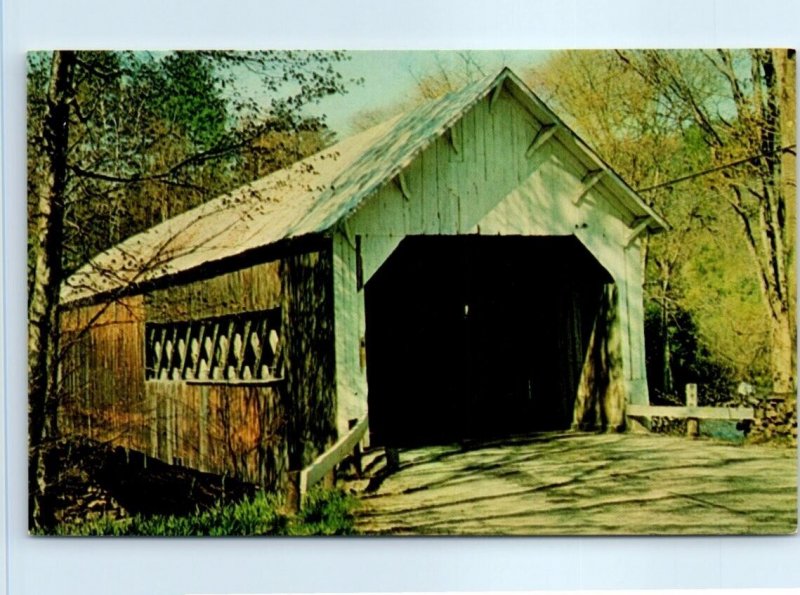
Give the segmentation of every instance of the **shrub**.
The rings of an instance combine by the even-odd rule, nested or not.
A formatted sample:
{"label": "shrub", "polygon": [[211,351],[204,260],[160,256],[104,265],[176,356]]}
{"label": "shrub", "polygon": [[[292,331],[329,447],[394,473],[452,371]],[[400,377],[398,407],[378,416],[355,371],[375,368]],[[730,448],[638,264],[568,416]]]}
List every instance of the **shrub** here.
{"label": "shrub", "polygon": [[291,528],[291,535],[349,535],[355,532],[353,520],[353,511],[357,504],[357,498],[340,490],[319,489],[311,489],[308,495],[304,506],[297,515],[295,524]]}
{"label": "shrub", "polygon": [[260,492],[253,498],[230,504],[217,504],[206,510],[200,510],[186,516],[140,515],[120,519],[104,516],[79,524],[58,524],[51,533],[56,535],[73,536],[238,536],[293,535],[346,535],[354,533],[353,514],[357,499],[337,489],[314,489],[309,494],[305,505],[296,516],[286,514],[278,497]]}

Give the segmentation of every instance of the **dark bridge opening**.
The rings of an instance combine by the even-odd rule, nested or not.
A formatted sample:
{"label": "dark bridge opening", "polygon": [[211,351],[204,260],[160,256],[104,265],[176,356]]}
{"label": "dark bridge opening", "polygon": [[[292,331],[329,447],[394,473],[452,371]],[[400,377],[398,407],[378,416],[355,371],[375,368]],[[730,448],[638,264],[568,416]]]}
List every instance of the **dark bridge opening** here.
{"label": "dark bridge opening", "polygon": [[603,284],[612,283],[609,275],[574,237],[419,236],[406,238],[366,285],[367,358],[370,422],[374,444],[409,446],[449,442],[466,438],[486,438],[527,432],[565,429],[571,427],[576,391],[592,327],[599,308]]}

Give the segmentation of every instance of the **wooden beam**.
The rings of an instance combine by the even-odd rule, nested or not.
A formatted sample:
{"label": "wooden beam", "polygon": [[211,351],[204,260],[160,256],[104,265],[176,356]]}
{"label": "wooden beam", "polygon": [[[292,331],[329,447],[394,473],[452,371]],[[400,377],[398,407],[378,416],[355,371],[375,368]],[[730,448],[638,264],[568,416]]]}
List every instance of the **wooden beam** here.
{"label": "wooden beam", "polygon": [[252,320],[248,318],[245,320],[244,327],[241,334],[241,339],[242,345],[238,360],[236,363],[237,367],[236,374],[237,379],[243,379],[244,364],[247,358],[247,354],[250,330],[251,328]]}
{"label": "wooden beam", "polygon": [[365,416],[346,434],[341,438],[329,449],[318,457],[307,467],[300,472],[299,483],[299,506],[302,507],[303,500],[309,489],[321,480],[359,444],[368,430],[368,417]]}
{"label": "wooden beam", "polygon": [[188,379],[184,381],[187,385],[198,386],[240,386],[267,387],[277,385],[283,383],[285,379],[281,378],[259,379],[254,378],[245,380],[243,379],[232,380],[222,379]]}
{"label": "wooden beam", "polygon": [[503,80],[497,84],[493,90],[492,95],[490,99],[490,110],[493,108],[498,99],[501,94],[503,89],[504,84]]}
{"label": "wooden beam", "polygon": [[[698,392],[696,383],[687,383],[685,387],[686,403],[687,408],[692,409],[696,409],[698,405]],[[699,419],[695,417],[687,417],[687,437],[694,438],[698,437],[700,433],[699,428]]]}
{"label": "wooden beam", "polygon": [[460,154],[460,139],[458,131],[458,122],[448,129],[448,137],[452,148],[456,154]]}
{"label": "wooden beam", "polygon": [[356,249],[355,237],[349,223],[349,220],[345,220],[339,227],[345,239],[350,247],[354,250]]}
{"label": "wooden beam", "polygon": [[532,157],[536,152],[540,148],[558,131],[558,124],[544,124],[537,132],[533,140],[526,151],[526,158]]}
{"label": "wooden beam", "polygon": [[650,221],[650,216],[638,219],[633,222],[633,226],[627,238],[625,248],[629,247],[647,228]]}
{"label": "wooden beam", "polygon": [[364,285],[363,263],[362,246],[362,235],[356,235],[355,238],[356,266],[356,281],[357,291],[363,289]]}
{"label": "wooden beam", "polygon": [[190,321],[187,325],[186,333],[183,338],[184,340],[184,353],[181,357],[180,362],[180,368],[179,373],[182,379],[184,376],[187,363],[190,361],[190,344],[192,325]]}
{"label": "wooden beam", "polygon": [[404,171],[401,171],[394,179],[395,183],[401,192],[403,196],[406,201],[410,200],[411,196],[408,186],[406,177]]}
{"label": "wooden beam", "polygon": [[581,179],[582,186],[581,190],[572,201],[575,206],[579,205],[587,195],[601,180],[606,172],[602,169],[590,171]]}
{"label": "wooden beam", "polygon": [[207,324],[201,324],[200,327],[198,342],[199,349],[198,352],[197,360],[194,364],[192,370],[192,378],[197,378],[201,362],[203,358],[204,346],[205,333]]}
{"label": "wooden beam", "polygon": [[746,420],[755,418],[755,413],[753,407],[722,407],[700,406],[661,406],[628,404],[626,410],[627,415],[633,417],[655,417],[710,419],[723,420]]}

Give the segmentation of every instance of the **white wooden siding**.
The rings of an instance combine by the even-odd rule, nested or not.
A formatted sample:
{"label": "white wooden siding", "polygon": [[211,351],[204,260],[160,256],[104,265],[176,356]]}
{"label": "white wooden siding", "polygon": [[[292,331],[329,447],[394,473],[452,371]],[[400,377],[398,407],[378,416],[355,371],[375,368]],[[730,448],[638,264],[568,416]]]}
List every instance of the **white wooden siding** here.
{"label": "white wooden siding", "polygon": [[624,369],[631,402],[647,403],[643,348],[643,317],[639,241],[626,245],[634,215],[618,201],[614,201],[602,181],[593,187],[576,206],[575,199],[581,194],[588,169],[554,136],[529,157],[526,152],[542,124],[505,90],[491,106],[489,97],[478,102],[456,125],[459,153],[455,156],[450,134],[438,138],[403,171],[407,198],[395,181],[386,184],[346,221],[347,233],[337,233],[335,241],[337,262],[335,266],[337,377],[339,381],[339,423],[341,432],[348,420],[366,412],[366,373],[359,367],[358,350],[364,331],[364,295],[356,286],[354,236],[361,236],[363,278],[365,284],[407,235],[450,235],[459,234],[557,236],[575,235],[613,278],[618,287]]}
{"label": "white wooden siding", "polygon": [[335,233],[333,244],[334,322],[337,394],[337,409],[336,420],[338,435],[343,436],[348,432],[350,419],[363,419],[367,411],[366,370],[360,367],[360,340],[364,335],[365,323],[363,294],[357,288],[356,250],[345,232]]}

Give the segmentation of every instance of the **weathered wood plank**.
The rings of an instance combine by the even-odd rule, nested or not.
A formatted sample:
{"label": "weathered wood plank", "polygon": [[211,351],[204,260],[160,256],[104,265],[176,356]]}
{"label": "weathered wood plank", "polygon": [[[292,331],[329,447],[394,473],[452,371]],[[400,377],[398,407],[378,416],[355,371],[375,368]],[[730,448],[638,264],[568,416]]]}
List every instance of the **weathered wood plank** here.
{"label": "weathered wood plank", "polygon": [[439,183],[437,171],[437,156],[434,145],[422,153],[421,157],[422,165],[422,189],[423,221],[422,232],[425,234],[438,234],[440,229],[439,224],[439,202],[438,198],[439,188]]}
{"label": "weathered wood plank", "polygon": [[[462,120],[462,153],[463,161],[455,173],[457,185],[457,208],[457,233],[465,233],[468,229],[468,224],[465,220],[464,212],[468,205],[475,201],[473,197],[477,188],[483,185],[485,177],[483,164],[476,159],[479,141],[482,145],[482,139],[477,138],[475,124],[476,114],[480,108],[480,102],[475,108],[467,113]],[[466,175],[466,172],[471,172],[471,175]]]}
{"label": "weathered wood plank", "polygon": [[528,147],[525,154],[527,158],[531,158],[558,130],[558,124],[543,124],[536,133],[532,141]]}
{"label": "weathered wood plank", "polygon": [[605,170],[600,169],[588,172],[581,180],[582,186],[580,190],[572,200],[573,204],[578,205],[582,202],[591,190],[602,180],[605,175]]}
{"label": "weathered wood plank", "polygon": [[755,410],[751,407],[721,407],[699,406],[664,406],[629,404],[626,409],[627,416],[636,417],[661,417],[729,420],[746,420],[755,418]]}
{"label": "weathered wood plank", "polygon": [[458,196],[456,172],[459,162],[452,160],[453,148],[448,143],[441,139],[435,143],[437,161],[438,197],[440,225],[439,232],[443,234],[453,234],[457,232],[458,226]]}
{"label": "weathered wood plank", "polygon": [[647,217],[641,220],[637,220],[633,225],[626,239],[626,247],[629,247],[647,228],[651,219]]}
{"label": "weathered wood plank", "polygon": [[339,439],[332,447],[315,459],[311,465],[302,470],[300,477],[300,496],[301,502],[308,490],[321,480],[340,463],[347,457],[362,440],[369,427],[368,418],[364,417],[346,434]]}
{"label": "weathered wood plank", "polygon": [[264,387],[275,386],[284,382],[284,378],[277,377],[266,379],[234,379],[230,380],[224,379],[186,379],[185,384],[192,386],[241,386]]}

